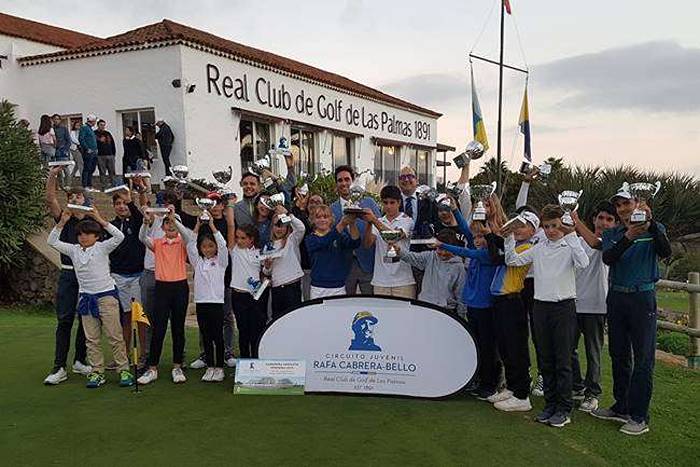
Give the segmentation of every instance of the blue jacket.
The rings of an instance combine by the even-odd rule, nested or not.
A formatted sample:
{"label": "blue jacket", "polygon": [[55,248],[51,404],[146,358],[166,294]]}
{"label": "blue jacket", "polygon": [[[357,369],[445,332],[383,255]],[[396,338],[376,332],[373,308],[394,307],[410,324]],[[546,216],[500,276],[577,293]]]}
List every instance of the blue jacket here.
{"label": "blue jacket", "polygon": [[69,130],[63,125],[54,126],[54,130],[56,139],[56,147],[57,157],[68,156],[71,144],[71,139]]}
{"label": "blue jacket", "polygon": [[487,248],[476,248],[472,234],[466,221],[459,210],[455,210],[454,215],[459,225],[460,229],[467,239],[467,248],[451,245],[442,245],[441,248],[456,255],[470,259],[467,269],[467,275],[462,295],[462,303],[469,307],[476,308],[488,308],[492,306],[493,298],[490,289],[497,266],[494,264]]}
{"label": "blue jacket", "polygon": [[361,237],[355,240],[351,238],[347,232],[339,233],[334,226],[328,234],[320,236],[315,233],[308,235],[304,241],[311,260],[311,285],[324,288],[338,288],[344,286],[350,270],[350,262],[338,262],[338,257],[352,251],[360,245]]}
{"label": "blue jacket", "polygon": [[659,279],[658,258],[665,258],[671,255],[671,248],[664,225],[652,220],[648,231],[634,240],[629,240],[624,236],[627,228],[623,225],[604,231],[602,239],[603,245],[603,262],[610,266],[608,279],[611,286],[631,288],[638,287],[651,287]]}
{"label": "blue jacket", "polygon": [[[374,246],[368,248],[362,247],[355,249],[354,254],[357,258],[361,269],[366,273],[372,274],[374,269],[374,261],[375,251]],[[382,216],[379,207],[375,201],[369,197],[365,197],[360,202],[360,207],[365,208],[371,208],[374,213],[378,217]],[[343,216],[340,200],[336,200],[331,206],[332,211],[334,215],[336,224]],[[366,221],[358,218],[356,222],[361,235],[364,235]],[[353,253],[352,249],[344,252],[346,262],[351,265]]]}
{"label": "blue jacket", "polygon": [[97,143],[96,136],[93,129],[89,125],[85,124],[81,126],[79,133],[79,141],[81,148],[85,151],[93,154],[97,154]]}

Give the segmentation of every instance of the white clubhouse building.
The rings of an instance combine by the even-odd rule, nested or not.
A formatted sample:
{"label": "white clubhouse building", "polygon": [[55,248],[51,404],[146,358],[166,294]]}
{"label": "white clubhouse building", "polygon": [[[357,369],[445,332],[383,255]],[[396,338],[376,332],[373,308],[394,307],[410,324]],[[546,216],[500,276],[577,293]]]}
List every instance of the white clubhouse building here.
{"label": "white clubhouse building", "polygon": [[[212,180],[211,171],[232,166],[236,183],[245,168],[254,160],[263,155],[284,136],[290,143],[299,171],[311,173],[349,163],[359,171],[369,169],[386,182],[396,183],[399,168],[405,164],[415,167],[421,182],[434,185],[437,154],[437,113],[335,74],[167,20],[103,39],[0,13],[0,97],[17,104],[18,117],[29,119],[32,129],[37,129],[40,115],[58,113],[70,121],[81,120],[91,113],[105,120],[117,143],[117,170],[121,171],[123,129],[130,125],[139,129],[147,146],[155,152],[154,125],[159,118],[165,120],[176,135],[170,162],[189,166],[192,177]],[[163,176],[163,162],[157,161],[153,170],[156,178]]]}

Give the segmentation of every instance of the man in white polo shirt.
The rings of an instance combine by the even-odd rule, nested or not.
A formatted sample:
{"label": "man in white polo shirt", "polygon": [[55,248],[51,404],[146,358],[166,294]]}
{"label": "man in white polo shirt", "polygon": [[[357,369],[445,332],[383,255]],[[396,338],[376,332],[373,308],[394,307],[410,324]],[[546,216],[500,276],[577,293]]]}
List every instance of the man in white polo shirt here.
{"label": "man in white polo shirt", "polygon": [[372,283],[375,294],[414,299],[416,294],[415,280],[410,265],[399,261],[398,254],[394,257],[388,256],[392,246],[382,238],[381,232],[390,231],[399,231],[399,238],[395,243],[404,251],[408,251],[410,235],[414,224],[413,219],[400,211],[401,200],[401,190],[395,186],[386,186],[379,192],[385,215],[378,219],[370,209],[366,209],[365,219],[367,223],[365,228],[363,241],[365,247],[375,246],[375,256]]}

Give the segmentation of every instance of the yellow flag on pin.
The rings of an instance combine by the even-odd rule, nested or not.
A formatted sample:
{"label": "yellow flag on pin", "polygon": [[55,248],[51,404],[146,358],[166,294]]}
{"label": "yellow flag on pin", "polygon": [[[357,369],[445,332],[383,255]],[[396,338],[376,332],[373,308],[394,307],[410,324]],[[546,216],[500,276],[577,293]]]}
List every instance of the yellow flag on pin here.
{"label": "yellow flag on pin", "polygon": [[132,323],[143,323],[150,327],[150,322],[144,311],[143,307],[140,303],[136,301],[132,301],[131,307],[131,311]]}

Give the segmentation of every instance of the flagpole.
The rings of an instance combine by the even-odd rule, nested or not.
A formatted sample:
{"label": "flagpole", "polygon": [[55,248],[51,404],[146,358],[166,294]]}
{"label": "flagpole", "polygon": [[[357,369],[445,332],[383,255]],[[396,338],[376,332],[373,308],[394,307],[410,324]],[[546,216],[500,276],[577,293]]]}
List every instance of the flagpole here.
{"label": "flagpole", "polygon": [[504,32],[505,10],[505,3],[501,0],[500,40],[499,76],[498,109],[497,138],[497,169],[497,194],[499,197],[503,194],[501,164],[502,164],[502,154],[501,152],[502,146],[501,142],[502,138],[502,110],[503,88],[504,55]]}
{"label": "flagpole", "polygon": [[139,393],[138,382],[138,334],[138,322],[132,321],[132,358],[134,370],[134,383],[135,387],[134,392]]}

